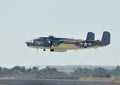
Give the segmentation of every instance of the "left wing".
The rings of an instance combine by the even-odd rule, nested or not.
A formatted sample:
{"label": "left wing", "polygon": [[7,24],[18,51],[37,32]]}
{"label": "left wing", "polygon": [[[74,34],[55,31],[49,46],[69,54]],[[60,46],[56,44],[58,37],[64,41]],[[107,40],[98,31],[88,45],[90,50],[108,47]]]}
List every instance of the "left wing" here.
{"label": "left wing", "polygon": [[85,40],[79,39],[70,39],[68,40],[58,40],[62,43],[71,43],[72,44],[78,42],[83,42]]}

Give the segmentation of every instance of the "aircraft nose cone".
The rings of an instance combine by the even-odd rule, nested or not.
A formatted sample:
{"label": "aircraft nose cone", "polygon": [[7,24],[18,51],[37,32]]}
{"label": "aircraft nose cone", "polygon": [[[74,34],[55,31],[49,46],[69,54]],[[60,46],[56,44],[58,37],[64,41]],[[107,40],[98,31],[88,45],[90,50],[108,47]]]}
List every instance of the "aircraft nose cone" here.
{"label": "aircraft nose cone", "polygon": [[28,47],[30,44],[30,42],[25,42]]}

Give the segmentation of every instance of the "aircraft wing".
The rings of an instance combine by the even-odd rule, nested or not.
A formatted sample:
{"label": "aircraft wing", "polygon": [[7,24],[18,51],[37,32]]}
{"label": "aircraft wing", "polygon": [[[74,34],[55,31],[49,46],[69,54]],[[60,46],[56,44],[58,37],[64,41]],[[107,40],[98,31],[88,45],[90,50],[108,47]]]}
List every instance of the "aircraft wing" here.
{"label": "aircraft wing", "polygon": [[83,42],[85,40],[79,39],[70,39],[68,40],[59,40],[60,42],[65,43],[74,43],[79,42]]}

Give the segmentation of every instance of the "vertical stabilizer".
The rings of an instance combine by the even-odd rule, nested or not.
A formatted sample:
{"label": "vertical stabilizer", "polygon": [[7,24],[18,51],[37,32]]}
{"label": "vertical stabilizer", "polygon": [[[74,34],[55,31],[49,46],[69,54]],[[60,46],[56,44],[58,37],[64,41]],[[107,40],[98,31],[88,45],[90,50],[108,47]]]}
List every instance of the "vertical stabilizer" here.
{"label": "vertical stabilizer", "polygon": [[88,32],[86,40],[88,41],[95,40],[95,34],[92,32]]}
{"label": "vertical stabilizer", "polygon": [[110,43],[110,32],[104,31],[102,36],[101,43],[103,45],[109,45]]}

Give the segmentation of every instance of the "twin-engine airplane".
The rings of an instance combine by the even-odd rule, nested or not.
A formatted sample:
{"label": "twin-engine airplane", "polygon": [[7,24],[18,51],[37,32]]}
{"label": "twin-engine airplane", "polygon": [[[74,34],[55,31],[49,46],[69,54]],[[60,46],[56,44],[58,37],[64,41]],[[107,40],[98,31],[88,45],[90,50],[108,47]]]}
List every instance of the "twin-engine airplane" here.
{"label": "twin-engine airplane", "polygon": [[94,48],[103,47],[110,44],[110,33],[106,31],[104,31],[102,37],[102,39],[100,40],[95,40],[95,34],[92,32],[88,32],[86,39],[87,40],[78,39],[62,38],[58,38],[53,36],[43,37],[39,37],[38,39],[34,39],[28,42],[26,42],[27,46],[30,47],[35,48],[39,49],[37,48],[43,49],[43,51],[46,51],[46,49],[50,49],[51,52],[66,52],[68,50],[76,50],[81,49]]}

